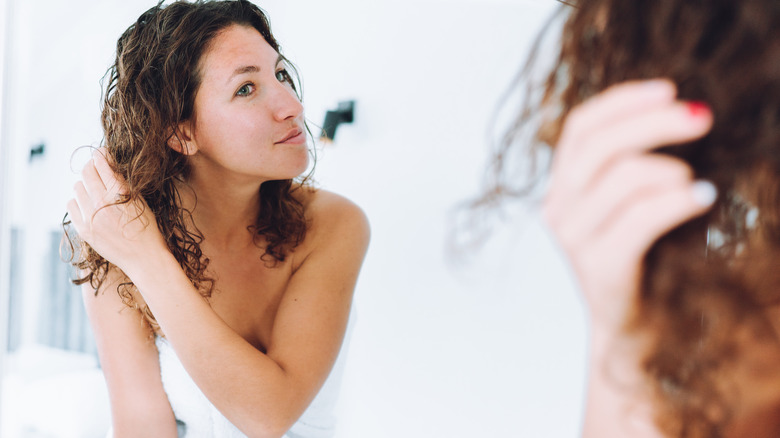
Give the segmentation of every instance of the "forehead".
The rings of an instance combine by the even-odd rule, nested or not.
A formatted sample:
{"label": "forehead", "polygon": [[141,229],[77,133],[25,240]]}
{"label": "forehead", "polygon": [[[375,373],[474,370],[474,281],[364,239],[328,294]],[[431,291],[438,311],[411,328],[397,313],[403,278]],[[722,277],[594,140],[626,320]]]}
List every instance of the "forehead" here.
{"label": "forehead", "polygon": [[203,80],[216,79],[227,79],[238,68],[246,66],[256,66],[262,69],[274,67],[279,54],[271,47],[257,30],[249,26],[231,25],[214,36],[200,61],[200,69]]}

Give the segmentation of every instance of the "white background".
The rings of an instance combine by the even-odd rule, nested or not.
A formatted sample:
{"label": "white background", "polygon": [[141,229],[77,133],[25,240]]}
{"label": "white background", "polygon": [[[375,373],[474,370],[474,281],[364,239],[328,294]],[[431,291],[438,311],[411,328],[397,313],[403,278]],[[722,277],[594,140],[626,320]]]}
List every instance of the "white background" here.
{"label": "white background", "polygon": [[[553,0],[445,0],[363,1],[269,0],[257,3],[267,11],[284,52],[298,66],[304,80],[304,102],[311,122],[321,124],[326,110],[347,99],[357,100],[355,124],[340,126],[335,143],[321,148],[316,177],[322,187],[346,195],[364,208],[372,225],[372,242],[356,292],[355,319],[339,412],[339,438],[403,437],[577,437],[583,396],[585,329],[580,304],[555,253],[533,220],[516,219],[495,233],[497,238],[469,263],[449,263],[448,227],[456,206],[477,194],[488,156],[488,129],[499,100],[522,64],[531,42],[557,5]],[[76,146],[99,143],[100,77],[112,61],[115,39],[153,1],[125,0],[15,0],[12,8],[5,133],[11,188],[2,199],[13,225],[28,230],[25,270],[26,344],[34,341],[36,290],[41,287],[40,260],[46,241],[33,236],[58,227],[76,175],[70,169],[71,155]],[[29,147],[45,141],[47,154],[30,164]]]}

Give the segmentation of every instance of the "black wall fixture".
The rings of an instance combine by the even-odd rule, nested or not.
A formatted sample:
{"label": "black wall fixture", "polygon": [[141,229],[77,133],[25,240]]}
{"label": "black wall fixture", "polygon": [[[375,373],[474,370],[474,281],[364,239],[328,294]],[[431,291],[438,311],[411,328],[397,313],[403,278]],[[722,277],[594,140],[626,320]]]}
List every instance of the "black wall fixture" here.
{"label": "black wall fixture", "polygon": [[41,157],[44,155],[45,151],[45,143],[41,143],[39,144],[34,146],[30,148],[29,162],[30,161],[31,162],[37,157]]}
{"label": "black wall fixture", "polygon": [[336,131],[339,125],[343,123],[352,123],[354,119],[354,111],[355,101],[353,100],[339,102],[336,110],[331,110],[327,111],[322,127],[320,138],[324,140],[333,141],[335,137]]}

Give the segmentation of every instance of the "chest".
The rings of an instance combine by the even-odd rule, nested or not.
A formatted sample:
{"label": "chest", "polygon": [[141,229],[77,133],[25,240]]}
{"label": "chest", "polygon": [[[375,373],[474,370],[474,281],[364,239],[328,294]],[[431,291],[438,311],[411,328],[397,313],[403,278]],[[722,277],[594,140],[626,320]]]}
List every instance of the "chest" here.
{"label": "chest", "polygon": [[281,302],[292,274],[290,262],[267,263],[260,259],[261,253],[254,252],[249,254],[225,253],[217,253],[207,254],[209,261],[208,272],[215,281],[213,291],[209,301],[212,308],[228,326],[261,351],[265,352],[271,340],[274,322]]}

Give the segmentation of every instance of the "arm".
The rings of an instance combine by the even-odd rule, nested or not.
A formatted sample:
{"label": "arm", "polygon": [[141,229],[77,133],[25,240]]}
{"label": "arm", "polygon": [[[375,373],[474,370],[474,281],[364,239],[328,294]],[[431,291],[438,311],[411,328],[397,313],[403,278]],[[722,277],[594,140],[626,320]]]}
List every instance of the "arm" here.
{"label": "arm", "polygon": [[121,275],[113,268],[96,296],[88,283],[81,287],[88,316],[95,335],[101,365],[106,381],[110,399],[114,438],[137,437],[177,437],[174,415],[162,386],[157,350],[152,339],[151,329],[143,322],[139,312],[125,306],[116,292],[116,287],[120,282]]}
{"label": "arm", "polygon": [[292,276],[277,313],[267,354],[258,351],[224,323],[194,288],[162,241],[156,227],[144,225],[156,223],[147,208],[140,220],[125,220],[136,217],[137,211],[126,211],[132,204],[102,208],[117,192],[105,194],[105,186],[120,187],[101,155],[93,161],[100,171],[88,165],[83,174],[85,188],[77,187],[78,205],[70,205],[77,230],[99,252],[119,265],[136,284],[187,371],[208,399],[234,424],[245,433],[254,437],[277,437],[282,435],[299,417],[319,390],[333,365],[342,341],[357,277],[368,244],[368,226],[364,215],[357,207],[342,198],[327,194],[318,195],[309,207],[313,224],[306,239],[311,248],[306,258]]}
{"label": "arm", "polygon": [[596,328],[591,330],[588,370],[588,386],[582,438],[662,438],[661,434],[655,427],[653,420],[653,407],[642,386],[643,378],[638,361],[641,350],[636,348],[618,351],[613,347],[620,342],[619,333]]}
{"label": "arm", "polygon": [[292,277],[279,307],[266,355],[261,353],[228,327],[199,296],[168,253],[161,253],[131,271],[161,327],[193,379],[211,402],[235,425],[250,436],[279,437],[299,418],[324,382],[334,363],[343,339],[356,280],[368,242],[368,227],[364,216],[356,207],[345,202],[339,202],[322,215],[329,223],[317,221],[310,231],[319,242]]}
{"label": "arm", "polygon": [[691,169],[684,163],[671,157],[649,153],[659,146],[690,141],[705,135],[712,123],[712,115],[705,107],[676,101],[674,85],[666,80],[629,83],[615,86],[572,110],[565,123],[553,162],[550,186],[544,205],[545,218],[570,261],[586,301],[591,322],[591,331],[588,393],[583,436],[588,438],[659,437],[661,433],[654,427],[651,401],[645,390],[640,364],[643,348],[639,339],[629,339],[622,334],[623,325],[635,309],[644,255],[656,239],[679,224],[706,211],[715,198],[711,184],[693,181]]}

